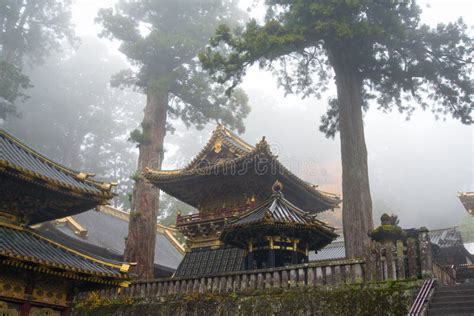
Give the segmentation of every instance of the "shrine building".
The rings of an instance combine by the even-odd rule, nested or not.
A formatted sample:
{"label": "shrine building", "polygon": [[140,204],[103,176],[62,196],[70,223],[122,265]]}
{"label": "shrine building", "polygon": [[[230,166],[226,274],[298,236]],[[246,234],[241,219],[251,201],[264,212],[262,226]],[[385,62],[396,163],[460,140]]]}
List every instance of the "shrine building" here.
{"label": "shrine building", "polygon": [[129,264],[108,260],[83,253],[47,238],[34,228],[36,224],[81,213],[104,204],[115,195],[110,191],[113,184],[92,180],[92,174],[74,171],[52,161],[35,151],[4,131],[0,129],[0,307],[0,315],[16,316],[37,315],[69,315],[73,298],[78,292],[114,287],[127,286],[129,278],[128,272]]}
{"label": "shrine building", "polygon": [[276,267],[307,262],[310,251],[318,251],[333,241],[337,236],[333,228],[317,219],[317,213],[336,208],[341,201],[337,195],[318,190],[316,186],[305,182],[286,168],[271,151],[265,137],[255,146],[251,146],[219,123],[208,142],[198,155],[184,169],[174,170],[145,170],[144,176],[157,187],[168,194],[196,208],[199,213],[188,215],[177,214],[177,228],[187,237],[187,251],[175,274],[175,277],[203,276],[226,272]]}

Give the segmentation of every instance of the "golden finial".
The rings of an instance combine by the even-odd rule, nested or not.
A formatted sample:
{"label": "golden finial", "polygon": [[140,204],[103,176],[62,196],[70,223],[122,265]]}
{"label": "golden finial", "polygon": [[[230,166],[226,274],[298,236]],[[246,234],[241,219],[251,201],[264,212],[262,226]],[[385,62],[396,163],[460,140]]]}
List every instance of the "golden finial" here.
{"label": "golden finial", "polygon": [[215,143],[213,148],[215,153],[219,153],[222,149],[222,141],[218,140],[219,141],[215,141],[217,142]]}
{"label": "golden finial", "polygon": [[266,140],[266,138],[264,135],[261,140],[256,144],[256,148],[264,148],[269,146]]}
{"label": "golden finial", "polygon": [[282,191],[283,189],[283,184],[278,180],[276,180],[272,186],[272,192],[274,193],[278,193]]}
{"label": "golden finial", "polygon": [[95,173],[90,173],[82,172],[78,172],[80,173],[76,174],[76,178],[78,178],[80,180],[85,180],[89,178],[90,177],[94,177],[95,175]]}

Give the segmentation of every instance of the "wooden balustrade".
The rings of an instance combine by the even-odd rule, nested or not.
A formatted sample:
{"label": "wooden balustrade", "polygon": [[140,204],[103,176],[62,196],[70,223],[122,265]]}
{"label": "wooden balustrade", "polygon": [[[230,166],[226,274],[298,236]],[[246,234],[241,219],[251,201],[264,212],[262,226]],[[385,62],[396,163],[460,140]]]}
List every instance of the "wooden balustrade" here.
{"label": "wooden balustrade", "polygon": [[[364,261],[358,259],[323,262],[313,262],[305,264],[277,268],[235,272],[204,277],[188,278],[174,278],[158,279],[153,281],[132,283],[129,287],[120,290],[114,289],[106,289],[99,292],[100,297],[113,299],[123,297],[137,298],[160,297],[175,294],[188,294],[209,292],[214,293],[220,293],[283,288],[325,285],[334,285],[346,283],[364,282]],[[84,299],[88,293],[80,293],[76,299]]]}
{"label": "wooden balustrade", "polygon": [[[158,279],[153,281],[132,283],[128,288],[103,290],[99,293],[100,297],[111,299],[125,297],[136,298],[159,297],[176,294],[211,293],[220,293],[298,287],[325,286],[335,286],[343,284],[360,283],[375,281],[415,279],[436,277],[442,284],[451,284],[456,280],[452,270],[440,266],[433,262],[431,256],[431,245],[427,236],[427,231],[420,231],[419,235],[410,237],[404,240],[391,240],[373,241],[365,259],[349,259],[318,262],[311,262],[303,264],[274,268],[234,272],[201,277],[175,278]],[[87,297],[87,293],[81,293],[76,297],[79,299]]]}
{"label": "wooden balustrade", "polygon": [[445,285],[454,284],[456,283],[456,271],[455,271],[453,266],[443,266],[436,264],[438,263],[433,262],[433,275],[438,281],[440,283]]}
{"label": "wooden balustrade", "polygon": [[243,206],[222,208],[211,211],[205,212],[200,211],[200,212],[187,215],[178,214],[177,219],[177,226],[189,224],[194,224],[199,222],[203,222],[223,218],[231,218],[236,216],[242,213],[246,212],[255,207],[255,203],[253,202]]}

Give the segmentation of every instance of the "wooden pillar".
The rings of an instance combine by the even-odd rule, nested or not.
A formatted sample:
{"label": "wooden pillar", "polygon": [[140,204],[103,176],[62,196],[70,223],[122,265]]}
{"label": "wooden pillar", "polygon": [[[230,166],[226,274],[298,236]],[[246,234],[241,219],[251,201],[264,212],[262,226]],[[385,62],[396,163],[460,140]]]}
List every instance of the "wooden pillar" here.
{"label": "wooden pillar", "polygon": [[72,308],[68,307],[61,312],[61,316],[70,316],[71,314],[71,309]]}
{"label": "wooden pillar", "polygon": [[292,264],[297,264],[298,262],[298,255],[297,250],[298,242],[297,240],[293,240],[293,247],[292,260]]}
{"label": "wooden pillar", "polygon": [[274,241],[272,237],[270,237],[269,240],[269,246],[268,263],[268,267],[270,268],[274,268],[275,266],[275,254],[274,245]]}
{"label": "wooden pillar", "polygon": [[305,249],[305,254],[304,263],[308,263],[309,261],[309,245],[307,242]]}
{"label": "wooden pillar", "polygon": [[247,264],[247,269],[249,270],[253,270],[255,269],[254,262],[253,245],[252,241],[249,241],[248,243],[248,247]]}
{"label": "wooden pillar", "polygon": [[28,316],[30,312],[31,306],[32,305],[28,302],[26,302],[22,304],[20,310],[20,316]]}

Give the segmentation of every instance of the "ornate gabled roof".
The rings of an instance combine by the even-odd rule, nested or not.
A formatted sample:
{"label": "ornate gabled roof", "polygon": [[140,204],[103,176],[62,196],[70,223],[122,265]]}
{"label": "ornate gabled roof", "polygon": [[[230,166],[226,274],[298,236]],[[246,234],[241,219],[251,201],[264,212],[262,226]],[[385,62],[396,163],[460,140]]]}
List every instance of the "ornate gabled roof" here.
{"label": "ornate gabled roof", "polygon": [[258,205],[247,213],[234,221],[228,224],[228,227],[235,227],[258,223],[269,223],[307,226],[305,225],[315,226],[323,232],[334,237],[338,237],[334,232],[335,229],[329,226],[323,222],[318,220],[313,216],[302,210],[284,198],[283,194],[280,190],[276,190],[267,200]]}
{"label": "ornate gabled roof", "polygon": [[257,235],[263,235],[258,237],[254,236],[257,239],[270,232],[276,235],[280,233],[284,235],[295,235],[303,236],[310,244],[311,249],[319,249],[329,243],[338,236],[334,231],[335,229],[316,219],[314,215],[308,214],[284,198],[282,191],[282,183],[276,182],[273,187],[274,193],[266,200],[261,203],[244,215],[226,225],[222,234],[221,239],[225,242],[236,245],[245,240],[244,231],[249,230],[254,230]]}
{"label": "ornate gabled roof", "polygon": [[[230,159],[234,159],[242,157],[254,151],[255,147],[251,146],[234,133],[221,124],[218,124],[211,137],[203,148],[196,156],[182,171],[186,170],[190,170],[201,167],[207,166],[211,164],[216,163],[219,158]],[[206,161],[206,163],[202,162]]]}
{"label": "ornate gabled roof", "polygon": [[12,265],[34,270],[44,273],[62,276],[68,278],[97,283],[111,284],[118,285],[129,278],[127,273],[129,265],[116,262],[107,261],[86,255],[61,245],[40,235],[32,229],[8,224],[0,222],[0,264]]}
{"label": "ornate gabled roof", "polygon": [[54,190],[62,189],[80,194],[82,193],[102,199],[109,199],[113,197],[110,189],[114,184],[96,181],[89,179],[93,174],[75,171],[52,161],[24,144],[0,128],[0,171],[12,173],[19,177],[23,177],[31,181],[35,181],[44,186]]}
{"label": "ornate gabled roof", "polygon": [[[144,172],[145,178],[167,193],[195,207],[199,207],[200,202],[213,197],[204,197],[196,191],[196,182],[201,187],[205,186],[211,188],[215,194],[219,196],[219,189],[231,185],[236,192],[255,194],[261,198],[267,196],[270,192],[266,191],[258,192],[259,188],[268,187],[277,179],[286,185],[288,198],[307,211],[318,212],[337,207],[341,200],[339,196],[317,190],[315,186],[301,179],[286,168],[271,151],[265,137],[253,148],[223,126],[219,125],[204,148],[189,165],[182,169],[176,170],[153,170],[146,168]],[[245,189],[249,190],[254,192],[246,192]]]}
{"label": "ornate gabled roof", "polygon": [[472,215],[474,215],[474,192],[463,192],[458,195],[460,200],[468,213]]}

